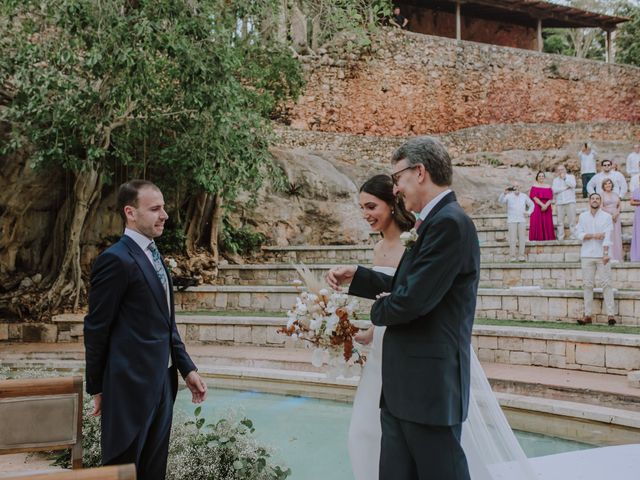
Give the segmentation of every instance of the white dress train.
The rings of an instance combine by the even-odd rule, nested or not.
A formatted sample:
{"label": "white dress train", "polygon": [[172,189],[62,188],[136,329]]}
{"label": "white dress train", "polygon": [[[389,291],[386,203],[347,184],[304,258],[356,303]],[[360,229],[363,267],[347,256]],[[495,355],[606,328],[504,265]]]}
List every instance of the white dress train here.
{"label": "white dress train", "polygon": [[[462,429],[462,446],[467,458],[471,480],[533,480],[537,478],[505,417],[482,368],[473,350],[471,348],[469,413]],[[380,456],[381,433],[379,404],[382,382],[381,372],[382,360],[382,343],[385,327],[375,327],[372,346],[361,376],[354,400],[351,422],[349,427],[348,448],[355,480],[378,480],[378,460]],[[374,267],[374,270],[393,275],[395,269],[391,267]]]}

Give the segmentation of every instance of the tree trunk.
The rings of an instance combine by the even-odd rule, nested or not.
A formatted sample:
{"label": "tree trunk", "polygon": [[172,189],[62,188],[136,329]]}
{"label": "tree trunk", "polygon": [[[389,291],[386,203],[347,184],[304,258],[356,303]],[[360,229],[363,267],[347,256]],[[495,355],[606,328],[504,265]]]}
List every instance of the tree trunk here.
{"label": "tree trunk", "polygon": [[73,189],[74,199],[73,207],[70,208],[71,215],[66,237],[66,249],[56,278],[48,292],[39,305],[39,310],[42,312],[46,310],[50,311],[56,308],[65,300],[73,301],[73,310],[78,309],[82,296],[86,294],[86,288],[83,280],[80,262],[81,248],[80,243],[87,214],[91,206],[100,197],[101,185],[100,176],[97,170],[89,169],[89,170],[78,173],[75,180]]}
{"label": "tree trunk", "polygon": [[215,264],[218,265],[219,257],[219,243],[218,238],[223,216],[223,199],[221,195],[217,194],[214,198],[213,206],[213,210],[210,223],[209,242],[209,249],[213,256]]}
{"label": "tree trunk", "polygon": [[185,230],[187,255],[191,256],[194,255],[198,246],[201,235],[201,225],[207,200],[207,193],[201,193],[196,196],[192,197],[187,215],[187,225]]}

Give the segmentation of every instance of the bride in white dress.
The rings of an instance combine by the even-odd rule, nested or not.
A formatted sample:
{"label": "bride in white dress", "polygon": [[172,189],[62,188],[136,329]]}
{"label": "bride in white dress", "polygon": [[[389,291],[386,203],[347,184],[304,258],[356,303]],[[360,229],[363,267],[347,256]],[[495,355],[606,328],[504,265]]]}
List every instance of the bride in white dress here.
{"label": "bride in white dress", "polygon": [[[488,382],[483,370],[472,349],[471,354],[471,388],[468,419],[462,426],[462,445],[466,455],[472,480],[528,480],[537,478],[508,423]],[[349,431],[348,448],[355,480],[378,480],[378,474],[381,438],[380,413],[379,404],[382,381],[381,369],[382,363],[382,343],[385,327],[372,327],[355,338],[360,344],[372,344],[355,396]],[[373,269],[392,276],[405,250],[399,238],[401,233],[413,227],[414,219],[394,198],[391,178],[386,175],[376,175],[362,185],[359,200],[363,216],[374,232],[379,232],[383,238],[374,246]]]}

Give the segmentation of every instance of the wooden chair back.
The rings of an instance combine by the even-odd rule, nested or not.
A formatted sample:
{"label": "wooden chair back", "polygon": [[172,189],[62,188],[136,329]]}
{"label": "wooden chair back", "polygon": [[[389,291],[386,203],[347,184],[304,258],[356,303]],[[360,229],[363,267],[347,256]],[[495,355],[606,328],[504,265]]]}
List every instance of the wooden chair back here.
{"label": "wooden chair back", "polygon": [[83,383],[81,377],[63,377],[57,378],[0,380],[0,454],[57,450],[70,448],[72,468],[82,468],[82,425]]}
{"label": "wooden chair back", "polygon": [[27,477],[18,475],[7,477],[2,476],[2,480],[24,480],[27,478],[30,480],[136,480],[136,474],[135,465],[130,464],[128,465],[121,465],[87,469],[65,470],[61,470],[57,472],[38,474],[31,474]]}

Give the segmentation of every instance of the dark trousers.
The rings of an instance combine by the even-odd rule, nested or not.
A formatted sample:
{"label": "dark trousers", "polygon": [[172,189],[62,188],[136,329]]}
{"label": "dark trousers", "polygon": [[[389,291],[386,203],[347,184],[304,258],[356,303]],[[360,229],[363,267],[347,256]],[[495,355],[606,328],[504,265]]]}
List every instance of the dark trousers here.
{"label": "dark trousers", "polygon": [[172,369],[168,369],[159,402],[130,446],[119,455],[105,464],[112,465],[135,463],[136,467],[138,480],[161,480],[165,479],[174,400],[172,392],[172,386],[173,378]]}
{"label": "dark trousers", "polygon": [[587,198],[588,197],[587,186],[588,183],[595,174],[596,173],[586,173],[581,175],[582,187],[582,192],[583,198]]}
{"label": "dark trousers", "polygon": [[382,437],[379,480],[470,480],[466,458],[460,443],[461,431],[461,425],[448,426],[432,426],[419,424],[399,419],[391,414],[384,405],[381,410]]}

